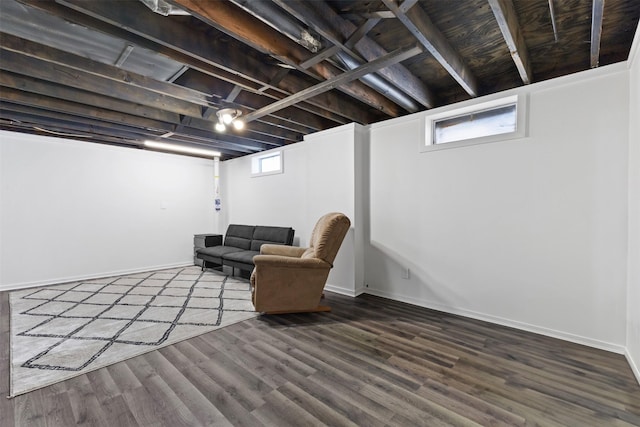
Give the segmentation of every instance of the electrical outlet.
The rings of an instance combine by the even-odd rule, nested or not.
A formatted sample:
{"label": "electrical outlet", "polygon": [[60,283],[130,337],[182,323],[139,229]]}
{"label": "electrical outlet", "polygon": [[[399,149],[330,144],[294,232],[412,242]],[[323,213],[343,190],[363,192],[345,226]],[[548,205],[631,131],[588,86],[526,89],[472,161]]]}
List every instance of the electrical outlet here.
{"label": "electrical outlet", "polygon": [[408,268],[404,268],[402,272],[402,276],[400,276],[404,279],[409,279],[410,277],[410,269]]}

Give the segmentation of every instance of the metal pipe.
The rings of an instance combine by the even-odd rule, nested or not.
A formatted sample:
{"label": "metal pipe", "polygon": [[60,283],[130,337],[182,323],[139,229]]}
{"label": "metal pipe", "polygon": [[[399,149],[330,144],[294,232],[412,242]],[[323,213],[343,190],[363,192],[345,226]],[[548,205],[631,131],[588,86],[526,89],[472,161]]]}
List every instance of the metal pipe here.
{"label": "metal pipe", "polygon": [[235,4],[273,28],[309,50],[313,53],[317,53],[322,47],[322,43],[319,37],[311,33],[305,28],[284,14],[280,7],[269,1],[230,0]]}
{"label": "metal pipe", "polygon": [[[322,43],[319,36],[310,35],[309,31],[287,14],[279,6],[271,2],[246,0],[231,0],[232,2],[281,33],[315,53],[321,49]],[[382,78],[374,74],[369,74],[359,79],[365,84],[388,98],[409,112],[417,112],[419,108],[412,98]],[[353,70],[363,64],[341,50],[335,55],[347,70]]]}
{"label": "metal pipe", "polygon": [[[387,97],[406,110],[411,113],[419,111],[419,108],[415,102],[400,90],[382,78],[375,74],[368,74],[359,79],[370,87]],[[349,55],[342,51],[338,51],[335,55],[348,70],[352,70],[362,65],[361,63]]]}

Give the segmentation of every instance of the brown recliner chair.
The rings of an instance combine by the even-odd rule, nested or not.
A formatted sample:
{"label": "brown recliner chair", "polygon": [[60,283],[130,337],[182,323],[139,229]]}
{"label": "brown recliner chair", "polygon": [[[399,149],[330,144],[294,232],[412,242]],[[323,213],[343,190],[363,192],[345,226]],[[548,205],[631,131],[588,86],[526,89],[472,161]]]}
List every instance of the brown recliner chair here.
{"label": "brown recliner chair", "polygon": [[350,226],[350,220],[342,213],[329,213],[319,219],[312,232],[309,248],[265,244],[261,248],[261,253],[253,258],[255,266],[251,276],[252,301],[256,311],[270,314],[304,312],[330,311],[329,307],[319,305],[328,275],[341,244]]}

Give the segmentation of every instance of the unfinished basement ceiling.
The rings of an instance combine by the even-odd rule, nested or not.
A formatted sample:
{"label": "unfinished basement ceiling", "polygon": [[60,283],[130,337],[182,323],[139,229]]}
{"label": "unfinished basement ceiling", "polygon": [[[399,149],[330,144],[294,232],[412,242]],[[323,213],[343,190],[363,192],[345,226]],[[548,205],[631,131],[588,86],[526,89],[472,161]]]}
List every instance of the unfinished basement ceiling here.
{"label": "unfinished basement ceiling", "polygon": [[[381,0],[362,1],[342,0],[312,1],[288,0],[143,0],[0,0],[0,129],[140,148],[146,139],[219,150],[225,160],[301,141],[305,135],[351,122],[368,124],[508,89],[627,60],[640,15],[640,0]],[[247,126],[242,130],[215,131],[216,111],[225,108],[239,109]]]}

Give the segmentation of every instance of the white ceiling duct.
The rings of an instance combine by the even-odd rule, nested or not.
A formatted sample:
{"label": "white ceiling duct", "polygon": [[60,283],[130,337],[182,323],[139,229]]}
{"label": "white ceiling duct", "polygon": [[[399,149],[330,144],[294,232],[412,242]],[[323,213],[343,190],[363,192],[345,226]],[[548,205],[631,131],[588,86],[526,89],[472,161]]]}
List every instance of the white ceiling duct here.
{"label": "white ceiling duct", "polygon": [[189,15],[188,12],[174,6],[170,4],[163,0],[139,0],[153,11],[164,16],[175,15]]}

